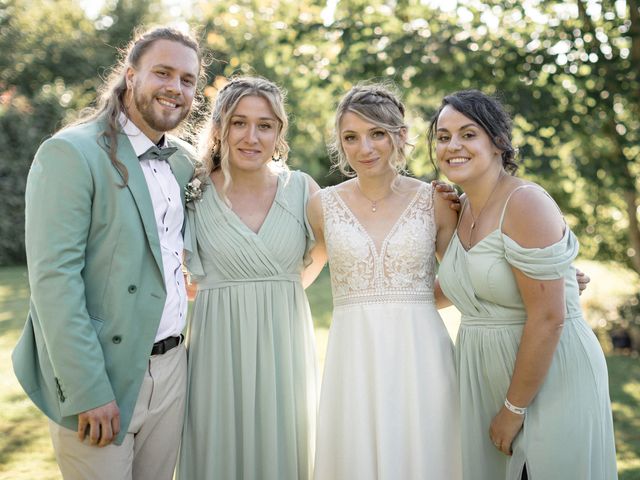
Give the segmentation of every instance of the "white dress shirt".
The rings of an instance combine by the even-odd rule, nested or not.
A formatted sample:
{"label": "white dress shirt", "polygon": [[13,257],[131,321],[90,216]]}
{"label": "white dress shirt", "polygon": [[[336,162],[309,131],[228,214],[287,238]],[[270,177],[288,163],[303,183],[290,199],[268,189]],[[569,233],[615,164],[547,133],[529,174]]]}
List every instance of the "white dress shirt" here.
{"label": "white dress shirt", "polygon": [[[167,293],[165,305],[155,340],[156,342],[171,336],[179,336],[185,326],[187,310],[187,299],[182,268],[182,260],[183,242],[182,229],[184,221],[184,212],[180,194],[180,188],[172,172],[168,162],[161,160],[149,160],[140,161],[152,201],[161,248],[164,279]],[[137,156],[141,155],[155,144],[131,121],[124,114],[120,113],[119,121]],[[163,137],[163,147],[166,146],[166,138]]]}

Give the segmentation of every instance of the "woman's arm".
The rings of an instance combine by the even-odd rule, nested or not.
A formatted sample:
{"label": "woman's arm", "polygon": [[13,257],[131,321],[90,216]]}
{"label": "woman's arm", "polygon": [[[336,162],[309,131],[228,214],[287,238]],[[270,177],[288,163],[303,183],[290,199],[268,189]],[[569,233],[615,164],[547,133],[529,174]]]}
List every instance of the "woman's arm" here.
{"label": "woman's arm", "polygon": [[307,218],[311,226],[315,239],[315,244],[310,253],[312,263],[305,268],[302,274],[302,282],[304,289],[313,283],[322,270],[327,260],[327,255],[323,232],[323,214],[319,187],[312,179],[313,185],[310,182],[310,198],[307,205]]}
{"label": "woman's arm", "polygon": [[444,254],[456,227],[458,215],[456,211],[451,208],[452,201],[446,197],[447,193],[434,192],[434,209],[435,221],[437,230],[436,235],[436,254],[438,261],[442,258]]}
{"label": "woman's arm", "polygon": [[[434,199],[434,213],[436,226],[437,230],[436,235],[436,255],[438,262],[442,259],[457,225],[458,213],[460,206],[460,200],[453,188],[448,184],[432,182],[435,190]],[[453,304],[444,294],[440,286],[439,280],[436,277],[434,285],[434,295],[437,309],[445,308]]]}
{"label": "woman's arm", "polygon": [[[563,328],[565,312],[564,278],[549,280],[537,280],[529,277],[517,269],[513,268],[515,279],[525,307],[527,317],[517,354],[510,385],[506,395],[506,400],[515,406],[525,408],[533,401],[547,374]],[[514,194],[509,204],[502,231],[524,248],[542,248],[557,242],[562,238],[566,226],[553,201],[537,189],[523,189]],[[504,406],[493,419],[490,430],[490,436],[493,442],[503,453],[510,455],[513,440],[522,427],[524,415],[516,414]]]}
{"label": "woman's arm", "polygon": [[445,295],[441,288],[438,277],[436,277],[434,285],[434,295],[437,309],[442,309],[450,306],[454,304],[445,296]]}

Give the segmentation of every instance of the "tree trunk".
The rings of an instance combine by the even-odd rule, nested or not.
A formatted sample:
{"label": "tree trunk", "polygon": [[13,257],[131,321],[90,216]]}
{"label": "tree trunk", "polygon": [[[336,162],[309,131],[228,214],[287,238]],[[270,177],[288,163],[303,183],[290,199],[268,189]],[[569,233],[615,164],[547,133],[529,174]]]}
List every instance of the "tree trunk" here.
{"label": "tree trunk", "polygon": [[[631,98],[636,98],[631,103],[630,108],[637,114],[640,110],[640,95],[639,74],[637,69],[640,64],[640,14],[638,10],[640,6],[638,0],[628,0],[629,16],[631,23],[629,33],[632,41],[631,46],[631,56],[635,71],[636,82],[634,91]],[[636,188],[633,190],[625,190],[624,194],[624,198],[627,205],[627,212],[629,220],[629,236],[630,246],[635,250],[635,255],[630,258],[634,269],[640,274],[640,229],[638,220],[637,209],[638,197]],[[626,174],[628,178],[633,178],[627,168]]]}
{"label": "tree trunk", "polygon": [[634,249],[634,255],[630,257],[632,266],[637,273],[640,274],[640,226],[638,221],[637,208],[637,192],[634,190],[625,190],[624,197],[627,207],[627,213],[629,224],[628,234],[630,247]]}
{"label": "tree trunk", "polygon": [[631,23],[629,31],[632,40],[631,57],[635,62],[640,61],[640,15],[639,8],[640,6],[638,0],[628,0],[629,12],[629,16]]}

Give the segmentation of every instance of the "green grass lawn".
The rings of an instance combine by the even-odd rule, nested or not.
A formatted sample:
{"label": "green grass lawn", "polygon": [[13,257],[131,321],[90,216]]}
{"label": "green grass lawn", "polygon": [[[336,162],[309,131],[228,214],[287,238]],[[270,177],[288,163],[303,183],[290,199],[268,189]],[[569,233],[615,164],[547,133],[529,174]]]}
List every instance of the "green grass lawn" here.
{"label": "green grass lawn", "polygon": [[[0,480],[51,480],[60,478],[52,451],[45,419],[24,395],[13,373],[10,358],[11,351],[19,336],[27,312],[28,290],[26,271],[23,267],[0,268]],[[640,361],[636,358],[620,355],[609,355],[608,360],[618,456],[620,480],[640,480]],[[328,275],[326,269],[317,282],[308,291],[315,322],[319,361],[323,363],[331,311],[331,297]],[[612,285],[616,282],[623,284],[620,288],[638,287],[615,269],[603,267],[599,264],[589,263],[583,267],[593,278],[589,296],[585,301],[595,305],[595,296],[601,291],[610,302]],[[457,327],[455,310],[447,309],[443,316],[450,332],[454,333]]]}

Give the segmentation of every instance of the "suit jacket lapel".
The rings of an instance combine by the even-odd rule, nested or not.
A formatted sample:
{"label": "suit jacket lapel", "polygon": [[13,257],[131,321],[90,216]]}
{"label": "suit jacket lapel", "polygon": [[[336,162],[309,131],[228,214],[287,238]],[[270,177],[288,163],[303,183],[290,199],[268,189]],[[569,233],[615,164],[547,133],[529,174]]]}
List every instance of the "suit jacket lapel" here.
{"label": "suit jacket lapel", "polygon": [[128,178],[127,187],[130,191],[133,197],[143,224],[149,245],[151,251],[161,273],[163,275],[163,270],[160,244],[152,201],[143,171],[140,166],[139,161],[127,136],[121,133],[118,138],[117,158],[124,164],[128,172]]}
{"label": "suit jacket lapel", "polygon": [[[186,185],[191,179],[193,172],[193,168],[190,160],[184,152],[179,149],[176,153],[169,157],[168,162],[170,165],[173,173],[180,187],[180,195],[183,207],[185,209],[185,191]],[[169,141],[169,145],[176,146],[173,142]]]}

